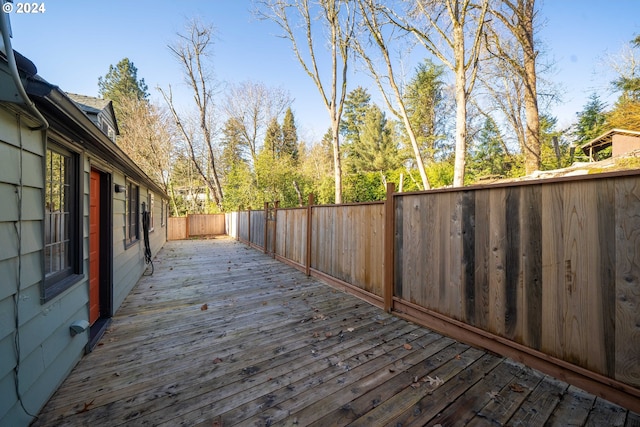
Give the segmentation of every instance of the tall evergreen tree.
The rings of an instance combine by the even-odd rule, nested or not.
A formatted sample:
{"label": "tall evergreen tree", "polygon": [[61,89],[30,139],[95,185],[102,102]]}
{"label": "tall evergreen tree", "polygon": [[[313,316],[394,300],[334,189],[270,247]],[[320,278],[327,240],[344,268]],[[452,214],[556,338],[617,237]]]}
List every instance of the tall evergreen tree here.
{"label": "tall evergreen tree", "polygon": [[442,113],[444,101],[443,84],[444,66],[438,66],[428,59],[417,67],[415,76],[410,81],[405,95],[408,114],[422,153],[426,161],[434,161],[437,149],[436,144],[437,140],[443,136]]}
{"label": "tall evergreen tree", "polygon": [[579,145],[583,144],[602,134],[606,129],[605,125],[606,119],[606,104],[602,102],[597,94],[594,93],[590,95],[589,100],[581,112],[577,113],[578,120],[574,134],[576,141]]}
{"label": "tall evergreen tree", "polygon": [[99,93],[103,98],[112,100],[117,119],[121,120],[122,111],[121,106],[127,100],[135,100],[140,101],[149,99],[148,88],[143,78],[138,79],[138,71],[134,64],[127,58],[123,58],[116,66],[110,65],[107,74],[103,77],[99,77],[98,81]]}
{"label": "tall evergreen tree", "polygon": [[294,115],[290,107],[286,110],[281,129],[282,137],[282,144],[281,149],[282,153],[289,154],[294,160],[298,160],[298,138]]}
{"label": "tall evergreen tree", "polygon": [[370,105],[370,101],[371,97],[365,88],[357,87],[357,88],[348,93],[345,101],[343,117],[341,123],[340,132],[344,137],[347,144],[357,143],[359,140],[359,131],[364,122],[364,118]]}
{"label": "tall evergreen tree", "polygon": [[374,104],[368,108],[363,120],[362,125],[358,127],[359,141],[352,144],[350,152],[352,156],[351,162],[355,168],[356,172],[378,172],[385,173],[392,169],[398,168],[401,164],[398,148],[392,137],[392,133],[384,113]]}
{"label": "tall evergreen tree", "polygon": [[478,135],[477,141],[472,153],[472,161],[470,167],[470,172],[474,175],[479,178],[490,175],[506,176],[511,163],[508,158],[508,154],[504,148],[504,143],[498,127],[493,118],[487,117]]}
{"label": "tall evergreen tree", "polygon": [[268,150],[271,154],[273,159],[279,157],[281,151],[282,145],[282,130],[275,116],[269,123],[266,131],[263,150]]}

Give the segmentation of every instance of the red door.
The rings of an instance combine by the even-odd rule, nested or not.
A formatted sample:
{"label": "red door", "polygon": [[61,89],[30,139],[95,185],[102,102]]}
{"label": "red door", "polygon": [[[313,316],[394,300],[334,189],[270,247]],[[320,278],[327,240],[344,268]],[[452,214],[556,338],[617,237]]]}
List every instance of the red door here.
{"label": "red door", "polygon": [[90,307],[89,320],[92,325],[100,316],[100,240],[100,182],[101,174],[92,169],[90,177],[90,205],[89,256],[89,305]]}

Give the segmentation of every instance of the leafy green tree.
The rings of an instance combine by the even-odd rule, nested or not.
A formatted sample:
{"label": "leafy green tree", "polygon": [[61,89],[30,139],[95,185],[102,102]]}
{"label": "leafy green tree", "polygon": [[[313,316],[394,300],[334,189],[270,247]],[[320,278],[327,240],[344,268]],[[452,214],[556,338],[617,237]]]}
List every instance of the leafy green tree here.
{"label": "leafy green tree", "polygon": [[344,198],[346,202],[367,202],[371,201],[384,200],[386,196],[386,189],[383,181],[383,177],[380,173],[372,172],[360,172],[356,173],[352,173],[345,176]]}
{"label": "leafy green tree", "polygon": [[577,113],[578,121],[575,127],[574,136],[578,145],[581,145],[595,138],[603,133],[606,129],[606,104],[602,102],[597,94],[594,93],[590,95],[589,100],[581,112]]}
{"label": "leafy green tree", "polygon": [[224,189],[225,193],[225,198],[223,202],[223,209],[226,211],[232,211],[236,210],[240,207],[245,208],[260,208],[257,195],[257,191],[253,174],[249,166],[246,162],[242,161],[232,165],[226,176]]}
{"label": "leafy green tree", "polygon": [[99,95],[106,99],[110,99],[113,103],[117,119],[121,120],[121,106],[125,100],[148,100],[149,97],[148,88],[143,78],[138,79],[138,71],[134,64],[128,58],[124,58],[115,65],[117,66],[110,65],[107,74],[103,77],[98,78]]}

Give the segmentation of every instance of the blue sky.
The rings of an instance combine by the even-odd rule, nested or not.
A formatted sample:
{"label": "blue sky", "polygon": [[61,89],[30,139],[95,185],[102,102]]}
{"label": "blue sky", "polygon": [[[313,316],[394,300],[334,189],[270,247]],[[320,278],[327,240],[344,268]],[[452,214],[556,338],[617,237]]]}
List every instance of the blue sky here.
{"label": "blue sky", "polygon": [[[171,84],[178,99],[186,103],[187,94],[178,65],[167,48],[184,29],[187,21],[194,16],[213,24],[218,32],[214,48],[213,70],[220,83],[238,83],[246,80],[261,81],[267,85],[287,89],[295,100],[293,108],[301,135],[307,139],[319,139],[330,123],[316,88],[295,59],[288,42],[275,36],[279,30],[271,23],[257,20],[251,13],[251,0],[197,0],[177,1],[155,0],[47,0],[45,13],[37,15],[11,14],[14,48],[32,60],[36,65],[41,76],[65,91],[98,96],[97,78],[105,75],[110,65],[127,56],[138,68],[139,76],[144,78],[154,99],[161,101],[155,86],[166,88]],[[607,98],[612,74],[606,63],[605,56],[617,54],[640,30],[640,0],[545,0],[540,3],[541,30],[538,36],[545,44],[546,56],[555,63],[555,71],[549,78],[563,89],[563,103],[552,108],[551,113],[557,117],[561,126],[570,124],[595,89],[605,101],[613,102],[615,98]],[[376,88],[371,83],[370,92],[375,95]]]}

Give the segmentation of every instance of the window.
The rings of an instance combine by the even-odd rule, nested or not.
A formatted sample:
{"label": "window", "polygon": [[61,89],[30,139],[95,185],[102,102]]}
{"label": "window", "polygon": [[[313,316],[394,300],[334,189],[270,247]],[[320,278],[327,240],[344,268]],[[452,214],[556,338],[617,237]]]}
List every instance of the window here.
{"label": "window", "polygon": [[45,205],[44,230],[45,234],[44,251],[44,297],[45,301],[57,295],[79,280],[81,262],[80,257],[80,238],[79,197],[78,156],[56,145],[49,144],[46,154]]}
{"label": "window", "polygon": [[147,210],[150,214],[149,221],[149,231],[153,231],[154,229],[154,194],[150,192],[148,192],[147,199]]}
{"label": "window", "polygon": [[125,243],[127,246],[132,244],[139,240],[139,186],[131,181],[127,181],[126,186],[125,215],[125,224],[126,228],[125,239]]}

